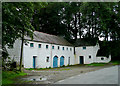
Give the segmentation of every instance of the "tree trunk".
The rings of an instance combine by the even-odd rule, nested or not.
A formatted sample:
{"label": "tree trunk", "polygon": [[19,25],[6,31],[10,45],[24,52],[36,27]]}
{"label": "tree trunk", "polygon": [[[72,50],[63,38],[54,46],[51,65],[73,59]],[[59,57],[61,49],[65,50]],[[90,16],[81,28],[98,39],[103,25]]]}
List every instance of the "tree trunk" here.
{"label": "tree trunk", "polygon": [[105,40],[108,41],[108,34],[106,30],[105,33]]}
{"label": "tree trunk", "polygon": [[21,48],[20,61],[20,69],[18,70],[22,71],[22,65],[23,53],[23,48],[24,36],[24,32],[23,30],[22,39]]}

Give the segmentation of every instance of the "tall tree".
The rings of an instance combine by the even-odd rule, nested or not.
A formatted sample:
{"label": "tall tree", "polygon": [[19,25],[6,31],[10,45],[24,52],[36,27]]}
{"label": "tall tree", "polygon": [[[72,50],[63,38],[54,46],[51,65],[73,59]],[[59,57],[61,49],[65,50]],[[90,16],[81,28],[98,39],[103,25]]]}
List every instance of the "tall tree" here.
{"label": "tall tree", "polygon": [[16,39],[20,38],[22,40],[21,47],[20,63],[20,70],[21,72],[22,60],[23,44],[24,40],[24,36],[27,35],[31,37],[32,38],[33,31],[35,30],[31,23],[33,14],[34,12],[34,3],[28,2],[30,3],[26,2],[28,3],[19,3],[21,2],[14,3],[10,2],[12,3],[3,2],[5,3],[2,3],[3,9],[2,7],[3,19],[3,24],[2,22],[3,30],[2,34],[3,38],[3,42],[2,40],[3,44],[2,42],[4,49],[6,45],[10,46],[14,46],[13,45]]}

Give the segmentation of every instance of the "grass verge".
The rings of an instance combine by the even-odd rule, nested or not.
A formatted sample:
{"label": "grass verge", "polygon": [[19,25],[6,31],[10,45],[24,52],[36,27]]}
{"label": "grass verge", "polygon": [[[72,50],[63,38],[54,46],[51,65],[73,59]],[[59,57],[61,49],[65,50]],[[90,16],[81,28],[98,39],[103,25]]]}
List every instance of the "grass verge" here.
{"label": "grass verge", "polygon": [[27,73],[16,71],[2,71],[2,85],[10,84],[14,84],[16,82],[15,79],[16,78],[20,76],[24,76],[28,74]]}
{"label": "grass verge", "polygon": [[112,61],[109,63],[112,63],[114,65],[120,65],[120,61]]}
{"label": "grass verge", "polygon": [[56,68],[24,68],[27,70],[53,70],[57,69],[55,70],[59,69],[61,69],[57,71],[67,70],[71,70],[69,69],[62,69],[66,67],[58,67]]}
{"label": "grass verge", "polygon": [[108,63],[93,63],[89,64],[85,64],[88,66],[103,66],[107,64]]}

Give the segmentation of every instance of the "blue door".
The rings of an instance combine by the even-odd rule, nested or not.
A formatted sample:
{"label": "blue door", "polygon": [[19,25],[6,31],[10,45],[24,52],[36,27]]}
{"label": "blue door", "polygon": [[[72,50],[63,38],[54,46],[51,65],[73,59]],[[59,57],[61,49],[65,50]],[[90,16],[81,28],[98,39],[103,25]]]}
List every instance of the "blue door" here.
{"label": "blue door", "polygon": [[60,59],[60,66],[63,66],[64,64],[64,59],[63,55]]}
{"label": "blue door", "polygon": [[33,68],[36,68],[36,59],[35,58],[37,57],[33,56]]}
{"label": "blue door", "polygon": [[58,67],[58,57],[56,55],[53,59],[53,68]]}

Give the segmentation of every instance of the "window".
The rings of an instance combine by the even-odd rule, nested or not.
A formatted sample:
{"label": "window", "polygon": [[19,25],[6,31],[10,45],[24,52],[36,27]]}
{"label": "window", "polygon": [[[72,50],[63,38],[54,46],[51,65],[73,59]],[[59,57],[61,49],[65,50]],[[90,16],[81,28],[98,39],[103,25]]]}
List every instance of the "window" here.
{"label": "window", "polygon": [[70,48],[70,51],[72,51],[72,48]]}
{"label": "window", "polygon": [[86,49],[86,47],[83,47],[83,49]]}
{"label": "window", "polygon": [[46,45],[46,49],[48,49],[48,45]]}
{"label": "window", "polygon": [[63,49],[64,51],[64,46]]}
{"label": "window", "polygon": [[101,60],[104,60],[104,58],[101,58]]}
{"label": "window", "polygon": [[41,48],[41,44],[38,44],[38,48]]}
{"label": "window", "polygon": [[30,47],[34,47],[34,44],[32,43],[30,43]]}
{"label": "window", "polygon": [[29,44],[25,43],[26,46],[29,46],[27,45]]}
{"label": "window", "polygon": [[46,62],[49,62],[49,57],[47,57]]}
{"label": "window", "polygon": [[68,46],[67,49],[68,51]]}
{"label": "window", "polygon": [[91,56],[89,56],[89,59],[91,59]]}
{"label": "window", "polygon": [[58,51],[60,47],[58,45]]}
{"label": "window", "polygon": [[52,49],[54,49],[54,46],[52,46]]}

